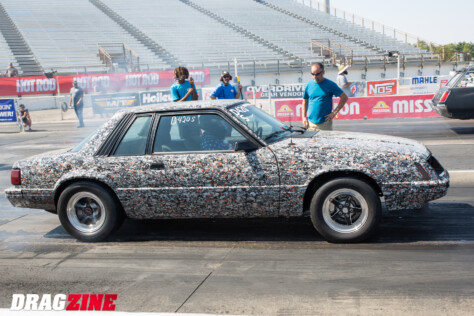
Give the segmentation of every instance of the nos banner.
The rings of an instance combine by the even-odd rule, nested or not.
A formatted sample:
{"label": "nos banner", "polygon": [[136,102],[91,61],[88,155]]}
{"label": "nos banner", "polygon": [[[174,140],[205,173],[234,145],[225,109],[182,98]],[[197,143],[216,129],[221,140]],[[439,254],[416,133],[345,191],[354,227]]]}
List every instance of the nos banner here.
{"label": "nos banner", "polygon": [[[369,119],[386,118],[421,117],[427,117],[440,116],[431,109],[431,100],[434,96],[431,94],[428,95],[400,96],[360,97],[350,98],[347,104],[344,106],[335,119],[337,120],[350,119],[364,119],[365,117]],[[286,101],[275,101],[275,117],[282,121],[301,121],[302,117],[302,100],[288,100]],[[336,108],[339,100],[338,98],[333,98],[333,109]]]}
{"label": "nos banner", "polygon": [[387,80],[383,81],[377,81],[367,82],[367,96],[389,95],[396,95],[397,93],[397,80]]}

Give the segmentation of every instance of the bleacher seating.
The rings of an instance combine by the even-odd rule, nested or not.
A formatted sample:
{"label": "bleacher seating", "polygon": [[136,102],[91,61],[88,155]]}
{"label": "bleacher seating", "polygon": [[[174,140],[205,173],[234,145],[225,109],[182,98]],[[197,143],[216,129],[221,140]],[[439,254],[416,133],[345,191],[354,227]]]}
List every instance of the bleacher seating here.
{"label": "bleacher seating", "polygon": [[[225,69],[232,67],[235,59],[248,73],[255,66],[273,73],[278,65],[278,71],[291,70],[315,61],[324,61],[318,49],[311,50],[311,40],[330,43],[332,49],[340,56],[353,57],[356,62],[372,58],[376,59],[390,51],[398,51],[402,54],[416,54],[427,53],[422,50],[378,32],[310,8],[293,0],[266,0],[262,1],[248,0],[152,0],[91,0],[87,1],[59,0],[0,0],[1,3],[29,46],[36,59],[47,73],[51,69],[61,73],[104,72],[109,71],[98,57],[97,43],[125,43],[140,56],[141,70],[173,69],[178,64],[193,68]],[[11,61],[18,66],[16,53],[11,52],[0,32],[0,70]]]}
{"label": "bleacher seating", "polygon": [[3,5],[21,32],[42,65],[46,72],[52,68],[61,72],[107,71],[97,55],[97,42],[122,42],[133,48],[140,56],[141,62],[152,65],[156,68],[170,68],[168,65],[141,44],[134,38],[126,33],[114,22],[103,13],[87,1],[59,0],[47,0],[43,1],[29,0],[23,0],[19,2],[15,0],[2,0]]}

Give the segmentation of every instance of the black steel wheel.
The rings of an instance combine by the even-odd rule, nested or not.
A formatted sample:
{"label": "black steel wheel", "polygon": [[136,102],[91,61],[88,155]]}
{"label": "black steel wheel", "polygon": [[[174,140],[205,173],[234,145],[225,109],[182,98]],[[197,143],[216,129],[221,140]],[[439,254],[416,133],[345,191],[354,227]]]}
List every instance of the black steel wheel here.
{"label": "black steel wheel", "polygon": [[364,240],[370,236],[376,228],[381,215],[381,204],[380,199],[377,194],[371,186],[365,182],[359,179],[348,177],[332,179],[320,187],[313,196],[310,207],[311,219],[314,226],[319,233],[328,241],[338,243],[346,243],[359,242]]}

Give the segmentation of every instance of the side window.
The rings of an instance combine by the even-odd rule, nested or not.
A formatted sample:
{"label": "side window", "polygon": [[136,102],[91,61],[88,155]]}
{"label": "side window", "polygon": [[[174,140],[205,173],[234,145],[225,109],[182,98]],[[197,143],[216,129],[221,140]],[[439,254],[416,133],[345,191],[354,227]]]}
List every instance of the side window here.
{"label": "side window", "polygon": [[465,72],[467,73],[463,74],[461,80],[458,82],[457,87],[474,87],[474,72]]}
{"label": "side window", "polygon": [[160,119],[154,145],[154,152],[218,151],[233,150],[235,142],[246,141],[247,139],[220,116],[215,114],[204,114],[202,115],[188,115],[162,116]]}
{"label": "side window", "polygon": [[137,117],[130,127],[121,141],[114,154],[120,156],[141,155],[145,154],[147,138],[149,130],[151,120],[151,116],[141,116]]}

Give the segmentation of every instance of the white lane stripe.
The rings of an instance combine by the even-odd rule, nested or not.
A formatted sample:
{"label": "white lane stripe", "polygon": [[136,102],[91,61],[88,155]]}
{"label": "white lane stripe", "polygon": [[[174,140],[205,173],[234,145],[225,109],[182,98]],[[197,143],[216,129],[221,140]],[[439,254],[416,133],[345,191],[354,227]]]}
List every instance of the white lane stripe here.
{"label": "white lane stripe", "polygon": [[455,173],[474,173],[474,170],[448,170],[449,175],[450,174]]}
{"label": "white lane stripe", "polygon": [[433,146],[452,145],[474,145],[474,140],[462,139],[452,139],[448,140],[418,140],[425,145]]}

